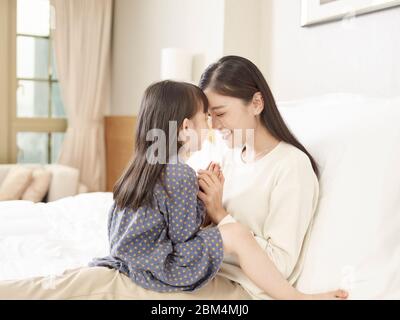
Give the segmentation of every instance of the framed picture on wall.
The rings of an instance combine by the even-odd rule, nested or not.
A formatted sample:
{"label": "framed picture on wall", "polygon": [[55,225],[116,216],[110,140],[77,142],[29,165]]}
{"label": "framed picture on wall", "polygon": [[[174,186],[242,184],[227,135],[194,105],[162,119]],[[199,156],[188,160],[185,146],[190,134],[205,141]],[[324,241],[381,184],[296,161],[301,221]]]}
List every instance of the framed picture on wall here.
{"label": "framed picture on wall", "polygon": [[350,17],[381,10],[400,5],[400,0],[302,0],[301,19],[301,26],[308,26],[341,19],[346,17]]}

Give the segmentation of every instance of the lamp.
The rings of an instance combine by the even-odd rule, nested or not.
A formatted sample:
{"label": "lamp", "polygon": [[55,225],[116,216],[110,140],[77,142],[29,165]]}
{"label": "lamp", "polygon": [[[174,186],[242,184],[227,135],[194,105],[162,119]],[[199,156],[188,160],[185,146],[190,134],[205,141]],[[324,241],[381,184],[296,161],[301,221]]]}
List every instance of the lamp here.
{"label": "lamp", "polygon": [[179,81],[192,82],[192,62],[193,58],[192,54],[184,49],[176,48],[165,48],[161,50],[161,80],[174,80]]}

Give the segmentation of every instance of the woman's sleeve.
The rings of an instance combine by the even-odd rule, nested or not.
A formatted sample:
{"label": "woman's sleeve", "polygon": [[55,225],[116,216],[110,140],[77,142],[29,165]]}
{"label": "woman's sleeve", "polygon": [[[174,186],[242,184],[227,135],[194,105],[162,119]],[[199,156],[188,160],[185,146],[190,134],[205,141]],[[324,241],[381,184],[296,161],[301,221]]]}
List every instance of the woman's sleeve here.
{"label": "woman's sleeve", "polygon": [[[254,235],[256,240],[269,256],[281,273],[287,278],[290,276],[298,260],[307,231],[310,226],[316,206],[318,198],[318,181],[315,175],[308,159],[300,159],[296,158],[283,165],[277,178],[274,188],[271,193],[269,212],[262,229],[262,235]],[[220,221],[219,225],[236,221],[233,217],[229,215]]]}
{"label": "woman's sleeve", "polygon": [[199,189],[196,174],[193,169],[186,165],[172,165],[167,168],[166,185],[169,196],[166,203],[167,211],[167,215],[168,233],[169,237],[173,243],[179,243],[187,241],[197,233],[202,223],[205,216],[205,208],[202,202],[197,197],[198,191]]}

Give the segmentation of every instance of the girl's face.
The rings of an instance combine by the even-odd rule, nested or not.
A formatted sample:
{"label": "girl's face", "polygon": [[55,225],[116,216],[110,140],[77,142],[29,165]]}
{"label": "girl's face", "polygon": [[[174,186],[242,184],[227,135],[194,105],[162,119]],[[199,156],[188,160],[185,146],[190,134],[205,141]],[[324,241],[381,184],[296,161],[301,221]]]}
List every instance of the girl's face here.
{"label": "girl's face", "polygon": [[185,149],[191,152],[195,152],[201,149],[202,144],[207,138],[209,131],[210,127],[208,123],[208,113],[203,112],[203,108],[199,108],[198,112],[190,119],[185,119],[183,123],[182,128],[180,131],[180,139],[185,142]]}
{"label": "girl's face", "polygon": [[221,134],[223,139],[230,148],[243,146],[246,142],[246,132],[249,128],[255,130],[259,121],[259,115],[263,108],[261,96],[258,92],[254,95],[253,101],[246,105],[243,100],[233,97],[221,95],[207,88],[204,92],[205,92],[209,102],[209,113],[211,117],[212,124],[212,128],[218,130]]}

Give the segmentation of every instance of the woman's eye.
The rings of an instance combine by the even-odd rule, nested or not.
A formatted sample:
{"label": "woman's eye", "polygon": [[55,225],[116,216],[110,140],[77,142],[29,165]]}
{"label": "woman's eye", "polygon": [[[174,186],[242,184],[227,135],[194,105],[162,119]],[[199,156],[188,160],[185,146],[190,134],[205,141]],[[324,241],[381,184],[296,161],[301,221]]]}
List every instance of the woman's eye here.
{"label": "woman's eye", "polygon": [[218,117],[220,117],[224,115],[224,113],[223,113],[215,115]]}

